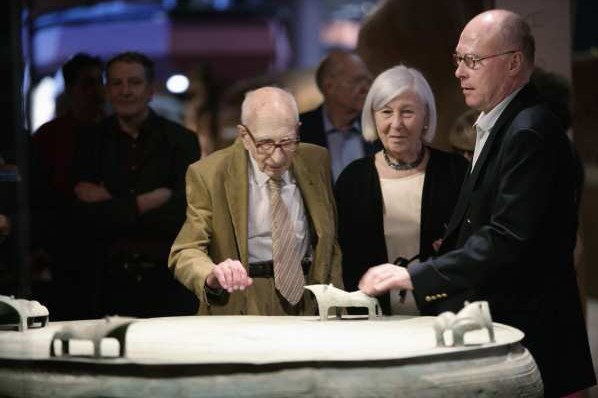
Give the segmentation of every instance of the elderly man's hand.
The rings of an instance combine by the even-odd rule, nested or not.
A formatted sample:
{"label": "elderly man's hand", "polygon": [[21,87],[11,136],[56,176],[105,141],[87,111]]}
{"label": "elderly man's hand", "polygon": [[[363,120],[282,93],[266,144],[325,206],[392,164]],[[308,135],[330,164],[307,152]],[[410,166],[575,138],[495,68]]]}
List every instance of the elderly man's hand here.
{"label": "elderly man's hand", "polygon": [[358,285],[359,289],[368,295],[372,296],[376,296],[392,289],[402,289],[413,290],[413,286],[407,269],[390,263],[387,263],[370,268],[362,277]]}
{"label": "elderly man's hand", "polygon": [[210,288],[215,289],[221,288],[226,290],[230,293],[237,290],[243,290],[253,284],[253,280],[248,275],[242,264],[237,260],[228,259],[216,265],[215,265],[211,273],[206,277],[206,283]]}
{"label": "elderly man's hand", "polygon": [[94,203],[108,200],[112,198],[112,197],[108,190],[101,184],[97,184],[89,182],[83,181],[77,183],[74,188],[74,191],[79,200],[90,203]]}

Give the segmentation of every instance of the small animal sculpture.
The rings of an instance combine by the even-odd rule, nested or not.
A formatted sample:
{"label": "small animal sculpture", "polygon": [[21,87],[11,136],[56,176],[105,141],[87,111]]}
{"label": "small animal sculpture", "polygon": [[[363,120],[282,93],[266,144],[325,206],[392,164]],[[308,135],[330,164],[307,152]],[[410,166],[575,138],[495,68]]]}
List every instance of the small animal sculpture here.
{"label": "small animal sculpture", "polygon": [[8,296],[0,295],[0,328],[4,329],[8,328],[23,331],[33,327],[44,327],[48,325],[49,313],[48,309],[37,301],[33,300],[19,299],[15,299],[14,296]]}
{"label": "small animal sculpture", "polygon": [[453,346],[464,346],[464,336],[466,332],[479,329],[486,328],[489,336],[489,342],[495,342],[494,331],[488,303],[487,301],[478,301],[470,303],[466,301],[464,307],[456,314],[450,311],[444,312],[437,316],[434,325],[437,346],[442,347],[446,346],[444,335],[444,331],[451,331],[453,339]]}
{"label": "small animal sculpture", "polygon": [[360,291],[350,292],[350,293],[335,287],[331,284],[327,285],[323,284],[317,284],[315,285],[306,285],[305,289],[310,290],[315,296],[317,301],[321,321],[326,321],[328,318],[328,310],[333,307],[336,308],[336,318],[342,318],[340,308],[347,307],[364,307],[368,308],[368,318],[372,319],[382,314],[381,308],[377,299],[369,296]]}
{"label": "small animal sculpture", "polygon": [[101,350],[101,343],[104,338],[112,337],[117,339],[119,343],[119,357],[124,357],[126,352],[125,336],[127,329],[136,319],[134,318],[113,316],[102,319],[92,323],[82,324],[68,324],[54,334],[50,344],[50,356],[57,356],[54,347],[54,341],[59,339],[62,343],[62,356],[66,356],[70,355],[69,348],[69,343],[71,339],[80,340],[89,340],[93,343],[94,351],[94,357],[98,358],[102,357]]}

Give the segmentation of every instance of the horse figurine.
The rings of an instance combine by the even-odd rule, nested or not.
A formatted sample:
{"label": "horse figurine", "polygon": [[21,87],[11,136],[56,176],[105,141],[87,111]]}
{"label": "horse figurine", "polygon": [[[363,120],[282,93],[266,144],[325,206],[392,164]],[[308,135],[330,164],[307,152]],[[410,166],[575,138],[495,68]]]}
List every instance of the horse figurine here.
{"label": "horse figurine", "polygon": [[50,357],[58,356],[55,351],[54,344],[55,340],[60,340],[62,344],[62,356],[66,356],[70,355],[69,348],[69,343],[71,339],[80,340],[88,340],[93,343],[94,351],[93,357],[98,358],[102,358],[101,347],[101,343],[104,338],[116,338],[119,343],[119,357],[124,357],[126,353],[125,335],[128,328],[132,323],[136,321],[136,318],[113,316],[108,316],[103,319],[98,320],[92,323],[79,325],[75,324],[68,324],[64,326],[53,335],[50,345]]}
{"label": "horse figurine", "polygon": [[487,301],[478,301],[470,303],[466,301],[464,307],[456,314],[450,311],[444,312],[437,316],[434,325],[437,346],[445,348],[446,344],[444,337],[444,332],[450,329],[453,339],[453,346],[463,346],[465,333],[471,331],[485,328],[488,332],[489,338],[489,342],[495,342],[495,338],[493,326],[488,303]]}
{"label": "horse figurine", "polygon": [[375,297],[371,297],[360,291],[349,292],[336,288],[332,284],[326,285],[324,284],[306,285],[305,289],[310,290],[315,296],[318,306],[320,316],[320,320],[324,321],[328,319],[328,310],[333,307],[336,308],[336,318],[340,319],[342,317],[340,308],[345,307],[364,307],[368,308],[368,315],[369,319],[373,319],[377,316],[381,316],[382,312],[378,301]]}

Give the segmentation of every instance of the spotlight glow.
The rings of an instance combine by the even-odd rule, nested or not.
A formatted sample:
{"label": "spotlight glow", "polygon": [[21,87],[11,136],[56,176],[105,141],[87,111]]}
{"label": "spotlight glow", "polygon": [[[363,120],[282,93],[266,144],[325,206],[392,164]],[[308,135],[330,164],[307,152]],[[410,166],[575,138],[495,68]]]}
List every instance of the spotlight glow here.
{"label": "spotlight glow", "polygon": [[185,76],[180,74],[176,74],[171,76],[166,82],[166,86],[169,91],[176,94],[180,94],[186,92],[189,87],[189,79]]}

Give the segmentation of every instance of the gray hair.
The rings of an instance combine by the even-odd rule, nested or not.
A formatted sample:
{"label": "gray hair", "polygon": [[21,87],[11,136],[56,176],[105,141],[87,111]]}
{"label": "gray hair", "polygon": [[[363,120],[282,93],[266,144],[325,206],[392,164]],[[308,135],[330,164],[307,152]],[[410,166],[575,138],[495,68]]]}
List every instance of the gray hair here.
{"label": "gray hair", "polygon": [[[246,92],[241,108],[241,122],[246,125],[248,124],[251,117],[254,116],[257,111],[266,106],[272,106],[276,104],[289,107],[293,115],[297,122],[299,121],[298,111],[298,107],[294,97],[291,93],[281,88],[270,86],[267,86]],[[267,101],[264,101],[264,96],[267,96]]]}
{"label": "gray hair", "polygon": [[370,141],[375,141],[378,137],[378,133],[373,115],[374,111],[378,110],[406,91],[413,91],[425,105],[427,112],[427,123],[428,127],[422,138],[427,142],[431,142],[435,135],[437,124],[437,115],[434,95],[428,83],[422,74],[417,70],[413,68],[409,68],[403,65],[398,65],[383,72],[375,79],[367,95],[362,112],[362,133],[365,140]]}

